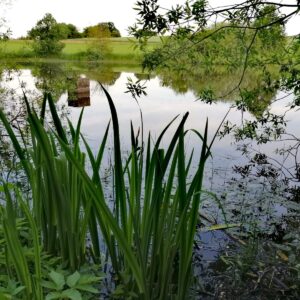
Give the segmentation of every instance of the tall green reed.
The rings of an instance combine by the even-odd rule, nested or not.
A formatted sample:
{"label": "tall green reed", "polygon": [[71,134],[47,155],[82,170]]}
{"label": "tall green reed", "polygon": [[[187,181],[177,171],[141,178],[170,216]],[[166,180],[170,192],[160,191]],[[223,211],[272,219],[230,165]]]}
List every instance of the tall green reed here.
{"label": "tall green reed", "polygon": [[[117,276],[117,284],[126,291],[140,299],[184,299],[187,295],[192,275],[192,255],[198,217],[205,162],[210,154],[212,143],[208,145],[208,127],[207,122],[203,135],[193,130],[200,138],[201,153],[197,165],[196,171],[191,174],[192,153],[188,158],[184,148],[186,132],[184,128],[188,113],[183,116],[167,148],[163,149],[160,145],[165,133],[178,117],[174,118],[162,131],[156,142],[152,143],[150,133],[146,141],[136,135],[131,123],[131,155],[124,161],[122,157],[118,117],[113,101],[107,91],[102,87],[109,103],[112,119],[114,143],[114,181],[113,190],[115,197],[115,210],[111,210],[104,195],[104,190],[100,174],[103,154],[105,150],[109,129],[108,125],[96,157],[86,140],[81,136],[92,167],[92,175],[87,174],[85,155],[79,146],[82,111],[76,128],[69,122],[70,139],[59,118],[51,95],[45,95],[40,118],[30,107],[25,96],[28,114],[28,121],[31,131],[31,147],[25,148],[21,146],[4,114],[0,110],[0,117],[14,145],[29,181],[32,192],[31,214],[41,232],[42,240],[45,250],[51,254],[61,256],[69,268],[76,269],[86,260],[86,240],[88,233],[91,237],[93,253],[95,257],[100,257],[100,234],[105,243],[113,269]],[[46,103],[48,102],[55,130],[47,130],[44,125]]]}
{"label": "tall green reed", "polygon": [[64,262],[73,270],[77,269],[85,260],[86,242],[86,236],[88,225],[90,221],[89,214],[91,207],[84,187],[77,171],[67,159],[61,150],[54,134],[45,128],[44,123],[45,112],[47,100],[48,102],[56,132],[65,143],[68,144],[73,154],[81,165],[84,167],[85,161],[85,156],[81,151],[79,147],[80,126],[81,116],[76,130],[70,123],[71,141],[67,140],[67,135],[60,121],[53,101],[50,94],[46,94],[43,103],[40,118],[30,107],[27,98],[24,96],[28,114],[28,122],[30,129],[30,146],[22,147],[15,134],[2,111],[0,111],[0,117],[10,137],[16,151],[22,164],[30,186],[32,195],[32,213],[42,233],[42,238],[45,252],[46,251],[53,255],[61,256]]}
{"label": "tall green reed", "polygon": [[[10,279],[13,279],[15,273],[19,282],[25,289],[25,299],[43,299],[43,293],[41,283],[42,274],[41,257],[41,244],[37,226],[30,212],[28,205],[24,200],[22,196],[17,190],[13,191],[9,188],[8,184],[3,183],[3,190],[5,195],[6,203],[5,207],[0,204],[0,226],[3,231],[3,236],[1,236],[5,245],[4,249],[6,270],[7,274]],[[21,241],[22,234],[24,239],[25,228],[30,229],[30,240],[32,239],[33,260],[28,257],[31,255],[26,252]],[[1,252],[3,253],[2,249],[0,248]]]}
{"label": "tall green reed", "polygon": [[[167,150],[160,148],[161,141],[165,133],[176,118],[169,123],[152,146],[150,134],[145,146],[136,136],[131,125],[131,143],[132,151],[124,166],[122,161],[119,129],[117,113],[113,102],[107,91],[103,88],[105,94],[108,100],[112,117],[114,140],[114,189],[116,210],[113,214],[107,207],[103,194],[103,189],[100,180],[95,187],[89,178],[76,162],[75,158],[65,145],[61,142],[68,158],[72,160],[80,172],[93,199],[95,211],[101,220],[106,219],[107,226],[104,230],[114,270],[120,274],[127,283],[125,290],[131,290],[141,299],[165,299],[172,298],[183,299],[187,292],[192,274],[192,257],[194,238],[196,230],[205,162],[209,156],[212,142],[209,146],[207,141],[208,129],[207,123],[203,136],[195,131],[201,140],[201,153],[195,173],[191,180],[189,175],[192,159],[192,154],[187,163],[184,145],[185,132],[183,128],[189,113],[184,115],[173,136]],[[98,169],[91,158],[94,171]],[[86,143],[88,154],[92,152]],[[106,206],[105,210],[100,207],[99,203]],[[107,228],[111,232],[106,232]]]}

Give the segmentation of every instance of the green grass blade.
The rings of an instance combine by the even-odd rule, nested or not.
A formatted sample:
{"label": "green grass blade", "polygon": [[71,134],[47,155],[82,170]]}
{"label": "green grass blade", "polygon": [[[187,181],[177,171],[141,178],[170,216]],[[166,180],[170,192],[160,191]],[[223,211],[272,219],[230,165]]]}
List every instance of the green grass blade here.
{"label": "green grass blade", "polygon": [[50,93],[47,94],[47,95],[49,107],[50,109],[54,124],[54,125],[59,136],[65,143],[68,143],[66,135],[57,112],[53,99]]}

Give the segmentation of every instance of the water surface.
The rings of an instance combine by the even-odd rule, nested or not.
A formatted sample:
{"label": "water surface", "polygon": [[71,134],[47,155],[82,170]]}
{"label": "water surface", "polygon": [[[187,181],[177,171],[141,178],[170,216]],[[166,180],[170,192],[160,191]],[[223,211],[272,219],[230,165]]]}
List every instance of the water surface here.
{"label": "water surface", "polygon": [[[144,132],[145,136],[150,132],[154,142],[162,130],[174,117],[179,115],[174,125],[168,130],[162,143],[163,146],[167,146],[177,125],[184,113],[190,112],[185,129],[197,129],[200,133],[204,131],[206,120],[208,120],[209,138],[212,139],[226,113],[230,110],[227,120],[239,127],[244,119],[252,120],[265,109],[270,108],[272,112],[283,115],[293,95],[272,103],[273,99],[284,97],[282,91],[272,95],[267,95],[249,106],[248,110],[242,114],[236,108],[232,108],[236,95],[222,99],[210,105],[197,100],[202,86],[208,86],[216,89],[219,95],[225,94],[233,85],[236,76],[231,74],[227,79],[216,76],[204,76],[197,78],[190,78],[172,74],[151,75],[143,73],[138,66],[97,66],[55,63],[55,64],[18,65],[14,67],[3,68],[1,86],[2,90],[1,105],[12,116],[22,109],[22,92],[25,91],[33,105],[39,108],[43,91],[50,91],[53,95],[59,109],[63,123],[68,118],[76,125],[82,107],[68,106],[72,91],[77,84],[78,78],[83,77],[89,80],[89,101],[85,103],[82,125],[82,132],[96,153],[110,118],[109,105],[99,83],[103,84],[113,98],[118,114],[124,158],[130,150],[130,122],[132,122],[136,132],[141,128],[140,109],[143,115]],[[220,201],[219,205],[210,196],[205,196],[202,205],[203,212],[220,222],[224,222],[221,211],[218,206],[222,204],[230,222],[243,222],[247,224],[258,223],[263,230],[272,231],[273,227],[265,224],[274,224],[274,219],[280,222],[281,214],[287,214],[288,210],[283,204],[285,200],[282,192],[283,188],[278,178],[273,179],[278,183],[275,189],[273,182],[267,178],[240,176],[234,170],[238,166],[242,166],[249,161],[249,157],[242,155],[241,147],[245,144],[250,156],[257,151],[261,151],[275,160],[277,165],[284,164],[288,167],[293,164],[292,160],[276,153],[276,149],[293,143],[293,141],[281,141],[259,145],[248,140],[236,142],[232,134],[215,140],[212,150],[213,157],[207,162],[204,184],[206,190],[215,193]],[[146,85],[147,96],[140,97],[137,103],[126,89],[129,77],[133,80],[144,79],[141,83]],[[197,136],[191,133],[186,136],[186,150],[188,154],[194,148],[194,157],[200,156],[201,142]],[[300,120],[297,116],[298,111],[292,111],[287,114],[288,121],[287,131],[292,134],[297,135],[300,127]],[[246,78],[246,84],[253,86],[257,80],[253,74]],[[107,165],[111,162],[111,148],[105,158]],[[110,136],[108,145],[112,148],[112,136]],[[207,235],[201,238],[207,240]]]}

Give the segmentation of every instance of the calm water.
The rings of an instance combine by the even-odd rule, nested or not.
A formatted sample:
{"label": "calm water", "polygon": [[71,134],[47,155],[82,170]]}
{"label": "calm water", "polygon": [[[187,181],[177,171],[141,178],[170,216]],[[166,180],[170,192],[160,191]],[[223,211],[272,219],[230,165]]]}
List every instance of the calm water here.
{"label": "calm water", "polygon": [[[146,83],[146,89],[147,95],[138,100],[139,106],[129,93],[125,93],[128,78],[135,80],[148,77],[136,67],[124,67],[116,66],[93,68],[75,65],[43,64],[38,66],[20,65],[15,69],[3,69],[2,74],[1,88],[6,89],[2,93],[0,104],[13,115],[21,109],[20,99],[23,88],[34,105],[39,106],[41,94],[44,89],[50,90],[54,94],[63,119],[67,117],[76,125],[81,108],[68,106],[68,99],[71,94],[70,90],[80,75],[89,78],[90,102],[85,108],[82,125],[82,132],[96,152],[110,118],[109,106],[98,82],[102,82],[108,90],[114,101],[118,113],[124,156],[130,149],[130,121],[132,121],[136,131],[140,126],[140,116],[139,105],[143,113],[144,127],[145,136],[150,130],[154,140],[171,119],[179,115],[176,125],[185,112],[190,113],[185,129],[193,128],[202,132],[207,118],[209,125],[209,135],[211,139],[223,118],[233,104],[232,99],[228,99],[209,105],[197,100],[197,80],[188,78],[175,78],[160,76],[152,76]],[[231,222],[250,222],[254,220],[258,221],[263,229],[272,231],[272,226],[266,226],[266,222],[272,223],[274,218],[279,222],[282,214],[288,214],[289,210],[282,204],[285,200],[281,191],[282,185],[278,184],[275,189],[270,180],[252,177],[248,178],[242,178],[233,171],[233,166],[241,166],[250,160],[240,152],[241,145],[247,143],[247,149],[255,149],[251,152],[261,151],[276,160],[277,165],[284,163],[287,168],[292,165],[293,161],[275,153],[277,148],[290,145],[291,141],[284,141],[259,145],[245,141],[236,143],[232,135],[228,135],[221,139],[217,138],[213,147],[213,157],[206,165],[205,189],[214,192],[220,199]],[[299,111],[292,111],[287,114],[287,132],[298,136],[300,125]],[[203,211],[207,214],[222,221],[221,212],[212,198],[206,197],[202,204]],[[193,134],[188,134],[186,138],[186,148],[187,152],[194,148],[196,158],[201,148],[201,141]],[[271,111],[280,114],[285,113],[287,104],[292,100],[291,96],[271,104]],[[226,80],[208,77],[206,82],[207,86],[217,86],[221,90],[227,90]],[[232,107],[227,119],[234,124],[240,125],[242,121],[241,112]],[[163,145],[167,145],[173,134],[175,125],[166,134]],[[245,112],[242,118],[252,120],[254,113]],[[285,95],[279,91],[272,99],[281,98]],[[199,85],[204,85],[205,78],[199,78]],[[111,158],[109,150],[106,158],[107,164]],[[208,240],[204,234],[201,239]],[[272,102],[270,98],[265,106]],[[111,135],[109,145],[111,145]]]}

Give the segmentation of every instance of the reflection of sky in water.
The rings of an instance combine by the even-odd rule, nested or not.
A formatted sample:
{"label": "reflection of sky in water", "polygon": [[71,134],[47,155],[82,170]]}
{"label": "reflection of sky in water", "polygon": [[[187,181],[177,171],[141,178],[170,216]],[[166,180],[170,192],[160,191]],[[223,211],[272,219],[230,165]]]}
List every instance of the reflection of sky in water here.
{"label": "reflection of sky in water", "polygon": [[[209,120],[209,130],[212,136],[230,105],[225,103],[219,103],[210,107],[200,102],[195,102],[193,94],[188,92],[186,95],[176,95],[171,89],[164,87],[160,87],[158,79],[152,79],[147,85],[147,90],[148,96],[140,99],[139,103],[143,113],[145,132],[151,131],[153,137],[155,138],[169,121],[173,119],[177,114],[183,115],[187,110],[190,114],[185,128],[194,128],[201,131],[204,127],[207,116]],[[129,137],[130,129],[130,121],[132,121],[136,128],[140,125],[140,116],[138,107],[136,103],[129,94],[124,94],[126,87],[125,85],[127,77],[132,74],[123,73],[114,86],[107,87],[114,101],[118,113],[121,131],[121,138],[126,146],[130,141]],[[101,137],[110,118],[108,103],[96,82],[91,82],[91,106],[85,108],[82,131],[93,139]],[[230,140],[229,138],[222,141],[222,145],[215,144],[215,151],[219,148],[224,153],[230,153]],[[78,119],[80,109],[71,109],[71,117],[74,121]],[[171,138],[172,129],[166,135],[165,144]],[[239,116],[232,116],[233,121],[239,121]],[[190,136],[187,140],[191,143],[196,140]],[[59,100],[62,102],[66,101],[66,94]]]}
{"label": "reflection of sky in water", "polygon": [[[246,178],[235,181],[230,179],[235,176],[232,167],[236,165],[240,165],[248,161],[237,149],[237,145],[231,136],[227,136],[221,140],[217,138],[212,148],[213,158],[207,162],[204,183],[204,188],[213,192],[218,196],[230,223],[239,223],[248,224],[246,228],[253,230],[249,224],[256,223],[261,230],[272,233],[274,229],[274,220],[281,223],[281,216],[288,213],[285,207],[285,199],[278,195],[260,179]],[[185,112],[190,112],[185,128],[188,129],[193,128],[203,133],[206,119],[209,121],[209,140],[211,140],[219,125],[232,104],[228,101],[210,105],[195,100],[193,92],[178,94],[170,88],[162,87],[159,78],[154,78],[147,82],[147,96],[138,100],[143,113],[145,138],[150,130],[154,141],[161,131],[176,115],[180,115],[173,126],[166,132],[162,145],[167,146],[179,121]],[[110,112],[108,102],[98,83],[91,80],[90,85],[91,105],[85,108],[82,124],[82,132],[96,153],[110,118]],[[130,120],[134,124],[135,132],[140,125],[140,114],[138,105],[129,93],[125,93],[127,78],[135,76],[130,73],[122,73],[114,85],[107,88],[115,104],[118,113],[120,129],[120,136],[125,156],[130,149]],[[214,232],[203,232],[198,235],[197,242],[199,248],[195,257],[195,274],[202,277],[208,275],[206,266],[217,258],[219,253],[229,241],[225,233],[218,231]],[[35,80],[30,70],[23,70],[12,76],[10,81],[4,82],[0,85],[15,89],[16,95],[23,95],[19,83],[26,82],[26,89],[33,95],[41,94],[35,87]],[[220,223],[224,222],[223,215],[215,200],[203,193],[201,208],[201,212],[208,216],[212,217]],[[288,146],[291,142],[277,142],[264,145],[253,145],[254,148],[274,157],[280,162],[284,159],[274,153],[276,147]],[[194,134],[187,134],[186,139],[186,146],[187,154],[193,147],[195,161],[199,157],[202,144]],[[289,112],[287,116],[288,122],[287,131],[299,136],[300,120],[297,116],[298,112]],[[272,104],[271,111],[278,114],[283,113],[291,99],[287,98]],[[241,112],[232,109],[228,117],[229,121],[233,124],[241,125]],[[68,107],[68,116],[75,125],[82,108]],[[108,165],[112,156],[112,133],[110,133],[108,144],[108,150],[104,158],[104,165]],[[67,107],[67,91],[58,100],[59,107]],[[111,181],[108,179],[103,182],[105,190],[110,200]],[[245,112],[244,119],[253,119],[249,114]],[[278,93],[278,97],[282,97],[283,93]],[[4,73],[3,79],[8,74]]]}
{"label": "reflection of sky in water", "polygon": [[[229,108],[231,104],[227,102],[220,102],[210,105],[194,100],[195,98],[192,92],[182,95],[178,95],[169,88],[160,86],[160,81],[156,78],[147,82],[147,90],[148,96],[138,100],[143,113],[145,134],[150,130],[155,139],[160,132],[169,121],[179,113],[181,117],[187,110],[190,114],[186,124],[186,129],[193,128],[203,132],[206,120],[208,117],[210,138],[212,138],[220,123]],[[124,146],[128,148],[130,141],[130,121],[132,121],[136,129],[140,124],[140,116],[137,104],[129,94],[124,93],[127,77],[133,74],[122,73],[121,77],[117,81],[114,86],[107,87],[112,97],[116,106],[119,118],[121,134],[121,140]],[[91,81],[91,106],[85,108],[82,128],[84,133],[91,141],[96,146],[103,135],[105,128],[110,117],[109,107],[104,95],[96,82]],[[228,169],[229,166],[240,161],[240,152],[236,152],[236,145],[234,145],[231,137],[227,136],[221,140],[217,139],[213,147],[214,162],[215,168]],[[288,131],[297,134],[300,120],[296,116],[297,111],[288,114],[288,119],[292,120],[288,123]],[[201,144],[198,142],[198,138],[193,134],[187,136],[186,142],[188,146],[195,148],[196,154],[199,153]],[[278,142],[265,145],[256,146],[256,149],[265,151],[270,155],[274,155],[274,149],[283,144]],[[278,113],[282,113],[290,99],[286,99],[275,103],[272,107],[272,111]],[[232,109],[229,116],[231,123],[241,124],[241,113]],[[77,107],[70,109],[71,118],[75,123],[78,118],[80,111]],[[171,138],[175,125],[167,133],[163,144],[166,145]],[[66,102],[66,94],[59,101]],[[244,113],[245,120],[252,117]]]}
{"label": "reflection of sky in water", "polygon": [[[185,129],[193,128],[203,132],[207,117],[209,121],[209,138],[212,138],[221,121],[231,105],[228,101],[210,105],[195,100],[195,95],[191,92],[184,94],[177,94],[170,88],[161,86],[158,77],[147,82],[147,96],[138,100],[143,113],[145,138],[150,130],[154,141],[166,125],[179,113],[179,118],[167,132],[161,145],[166,146],[170,140],[178,122],[187,110],[190,114]],[[213,157],[207,164],[205,180],[205,188],[213,191],[220,195],[226,193],[227,197],[223,204],[229,207],[238,200],[240,210],[250,215],[256,205],[263,205],[268,209],[273,208],[277,211],[282,211],[278,205],[268,205],[264,203],[266,197],[273,200],[272,191],[265,191],[265,187],[260,182],[252,181],[241,181],[229,186],[228,182],[234,175],[231,167],[247,161],[236,148],[237,147],[231,136],[227,136],[221,140],[216,139],[212,151]],[[125,93],[127,78],[135,76],[130,73],[122,73],[114,85],[107,88],[115,104],[118,113],[121,137],[121,142],[125,151],[130,151],[130,120],[136,129],[140,126],[140,115],[138,105],[129,93]],[[110,118],[110,113],[108,103],[97,82],[91,80],[90,84],[91,92],[91,105],[85,108],[82,125],[82,132],[96,152]],[[35,90],[34,79],[29,70],[22,70],[17,78],[12,76],[12,80],[1,85],[17,88],[22,81],[26,83],[26,89]],[[273,152],[277,147],[288,144],[288,142],[277,142],[264,145],[254,145],[255,148],[275,157],[280,162],[284,159]],[[286,116],[289,120],[287,130],[295,135],[299,134],[300,119],[296,116],[298,112],[291,112]],[[194,147],[195,153],[194,157],[199,157],[201,142],[193,133],[186,136],[187,152]],[[281,101],[275,102],[272,106],[272,113],[283,113],[292,98],[287,98]],[[68,107],[69,117],[73,123],[77,123],[81,108]],[[241,124],[241,115],[239,111],[232,110],[228,118],[232,124]],[[59,99],[59,105],[67,105],[67,91]],[[211,198],[203,202],[203,207],[210,207]],[[252,118],[249,114],[245,113],[243,118],[248,119]],[[237,191],[238,184],[243,185],[243,190]],[[277,96],[282,98],[282,92]],[[18,94],[22,91],[17,89]],[[110,135],[110,146],[112,135]]]}
{"label": "reflection of sky in water", "polygon": [[[150,129],[154,140],[168,122],[177,115],[180,115],[178,119],[166,134],[162,145],[167,145],[174,132],[175,124],[178,124],[180,119],[186,111],[190,113],[185,129],[193,128],[203,132],[207,117],[209,121],[209,136],[212,138],[221,121],[231,105],[228,101],[210,105],[195,100],[194,94],[191,91],[183,95],[176,94],[171,88],[161,86],[160,80],[157,77],[147,82],[147,94],[149,95],[138,100],[143,113],[144,121],[145,137]],[[132,121],[136,130],[140,125],[140,115],[138,106],[129,93],[125,93],[127,78],[135,76],[130,73],[122,73],[120,77],[113,86],[108,86],[107,88],[113,99],[118,113],[121,133],[121,141],[125,148],[129,150],[130,142],[130,121]],[[82,132],[92,144],[95,150],[98,146],[103,135],[107,124],[110,118],[110,113],[107,101],[97,82],[91,81],[90,85],[91,89],[91,106],[85,108],[82,126]],[[230,136],[227,136],[221,140],[217,139],[214,144],[213,149],[213,154],[214,158],[213,163],[215,168],[227,169],[236,162],[240,161],[240,152],[236,152],[236,146]],[[24,82],[27,90],[36,92],[35,84],[35,80],[30,70],[26,69],[11,74],[4,72],[2,80],[10,77],[10,81],[2,81],[2,86],[7,87],[14,88],[18,94],[23,93],[19,85]],[[297,116],[298,112],[292,111],[287,114],[288,124],[287,131],[296,135],[298,134],[300,120]],[[201,144],[198,139],[194,134],[189,134],[186,139],[187,147],[195,149],[195,154],[199,154]],[[274,155],[274,149],[282,145],[287,145],[288,142],[281,143],[277,142],[264,145],[255,145],[256,149],[265,151],[269,155]],[[274,113],[283,113],[291,99],[289,97],[283,100],[273,103],[271,110]],[[241,124],[241,113],[232,109],[228,118],[232,124]],[[69,107],[70,118],[75,124],[82,109]],[[67,104],[67,93],[64,93],[59,100],[59,104]],[[245,113],[243,118],[247,119],[251,118],[250,114]],[[282,97],[283,93],[279,93],[278,97]]]}

